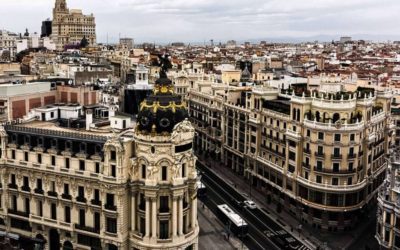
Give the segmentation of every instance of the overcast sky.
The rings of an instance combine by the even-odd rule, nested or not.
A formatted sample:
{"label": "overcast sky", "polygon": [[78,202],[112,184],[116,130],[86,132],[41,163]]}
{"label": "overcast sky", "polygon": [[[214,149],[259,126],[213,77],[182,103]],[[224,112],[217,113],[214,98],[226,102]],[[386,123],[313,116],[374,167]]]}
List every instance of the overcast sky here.
{"label": "overcast sky", "polygon": [[[68,7],[82,9],[85,14],[94,13],[96,18],[98,41],[105,42],[108,34],[109,41],[116,41],[120,35],[133,38],[137,41],[160,42],[182,41],[187,42],[200,42],[212,39],[216,42],[229,40],[264,39],[280,37],[310,37],[322,35],[328,35],[336,39],[342,35],[384,35],[381,37],[396,39],[400,36],[400,0],[394,0],[67,0]],[[41,21],[51,17],[55,0],[0,0],[0,28],[16,32],[23,32],[26,26],[30,31],[40,32]]]}

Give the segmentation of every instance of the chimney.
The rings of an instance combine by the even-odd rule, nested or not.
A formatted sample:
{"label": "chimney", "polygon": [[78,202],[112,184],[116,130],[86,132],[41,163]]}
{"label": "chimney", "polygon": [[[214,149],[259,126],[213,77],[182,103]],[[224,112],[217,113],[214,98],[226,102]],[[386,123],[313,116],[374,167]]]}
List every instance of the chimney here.
{"label": "chimney", "polygon": [[91,110],[87,110],[86,113],[86,130],[90,130],[90,127],[93,122],[93,111]]}

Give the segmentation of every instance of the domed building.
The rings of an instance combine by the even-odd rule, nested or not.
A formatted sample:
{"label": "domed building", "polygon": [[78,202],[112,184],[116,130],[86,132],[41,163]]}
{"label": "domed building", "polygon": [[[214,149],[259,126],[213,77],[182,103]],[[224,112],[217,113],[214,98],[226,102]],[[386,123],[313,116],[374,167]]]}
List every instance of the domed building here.
{"label": "domed building", "polygon": [[130,246],[134,249],[197,249],[199,228],[197,218],[197,199],[195,159],[192,149],[192,144],[194,136],[194,129],[187,119],[188,115],[185,103],[181,101],[180,97],[174,94],[172,82],[166,76],[164,67],[160,79],[156,81],[153,94],[142,102],[137,119],[137,126],[134,132],[135,150],[135,156],[132,160],[131,193],[131,229]]}

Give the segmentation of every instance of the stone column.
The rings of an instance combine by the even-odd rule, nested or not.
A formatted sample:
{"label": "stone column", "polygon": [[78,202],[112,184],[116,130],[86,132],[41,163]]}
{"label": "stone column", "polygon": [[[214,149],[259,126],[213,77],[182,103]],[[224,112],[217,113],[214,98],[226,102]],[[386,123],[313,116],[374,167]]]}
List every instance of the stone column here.
{"label": "stone column", "polygon": [[183,235],[183,198],[184,197],[180,196],[178,202],[178,210],[179,208],[178,217],[179,222],[178,224],[179,228],[178,229],[178,233],[179,235]]}
{"label": "stone column", "polygon": [[152,203],[152,229],[151,227],[152,232],[152,236],[153,238],[157,238],[157,199],[155,198],[153,198],[151,199]]}
{"label": "stone column", "polygon": [[175,197],[173,197],[172,212],[172,237],[175,237],[177,234],[177,203],[178,197],[173,196]]}
{"label": "stone column", "polygon": [[150,199],[147,197],[145,197],[146,201],[145,210],[145,237],[149,237],[150,233],[150,208],[151,210],[150,205]]}
{"label": "stone column", "polygon": [[132,193],[131,200],[131,213],[130,211],[131,217],[131,229],[132,231],[136,231],[136,195],[137,195],[135,192],[133,195]]}
{"label": "stone column", "polygon": [[197,199],[193,199],[192,201],[191,210],[191,226],[193,230],[195,229],[197,220]]}

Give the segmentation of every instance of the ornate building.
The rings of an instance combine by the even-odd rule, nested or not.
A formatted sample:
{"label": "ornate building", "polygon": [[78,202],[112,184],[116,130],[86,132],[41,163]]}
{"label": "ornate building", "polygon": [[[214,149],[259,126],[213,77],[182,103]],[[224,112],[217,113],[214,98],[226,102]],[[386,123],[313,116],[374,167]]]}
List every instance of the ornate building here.
{"label": "ornate building", "polygon": [[223,166],[249,179],[251,187],[265,192],[269,200],[273,200],[282,207],[289,210],[304,222],[327,231],[349,230],[374,201],[385,176],[386,163],[385,159],[389,146],[394,143],[394,125],[390,114],[392,94],[390,91],[375,91],[371,89],[360,89],[355,92],[332,93],[310,92],[299,88],[284,90],[261,86],[247,87],[240,87],[209,83],[200,83],[188,92],[189,110],[192,123],[196,129],[195,148],[199,156],[205,159],[209,158],[221,161]]}
{"label": "ornate building", "polygon": [[96,29],[95,18],[93,14],[89,15],[84,15],[81,10],[71,9],[70,11],[67,7],[66,0],[56,0],[55,6],[53,10],[52,33],[51,37],[56,44],[57,50],[63,50],[65,45],[73,45],[80,44],[84,38],[88,41],[89,45],[94,45],[96,42]]}
{"label": "ornate building", "polygon": [[[185,105],[173,92],[171,82],[164,73],[162,78],[157,81],[154,94],[142,103],[137,126],[135,130],[123,130],[118,133],[105,127],[99,129],[90,125],[93,119],[91,110],[86,113],[86,126],[77,126],[73,128],[57,119],[57,107],[52,108],[45,115],[41,115],[42,119],[18,124],[7,124],[0,126],[0,233],[19,247],[28,250],[33,250],[36,245],[45,249],[105,249],[109,250],[158,249],[197,249],[199,228],[197,220],[197,203],[195,157],[191,148],[195,130],[188,121]],[[85,114],[77,114],[81,117]]]}
{"label": "ornate building", "polygon": [[398,149],[389,154],[389,165],[385,181],[379,192],[378,199],[377,221],[376,238],[380,245],[381,249],[400,249],[400,155]]}

